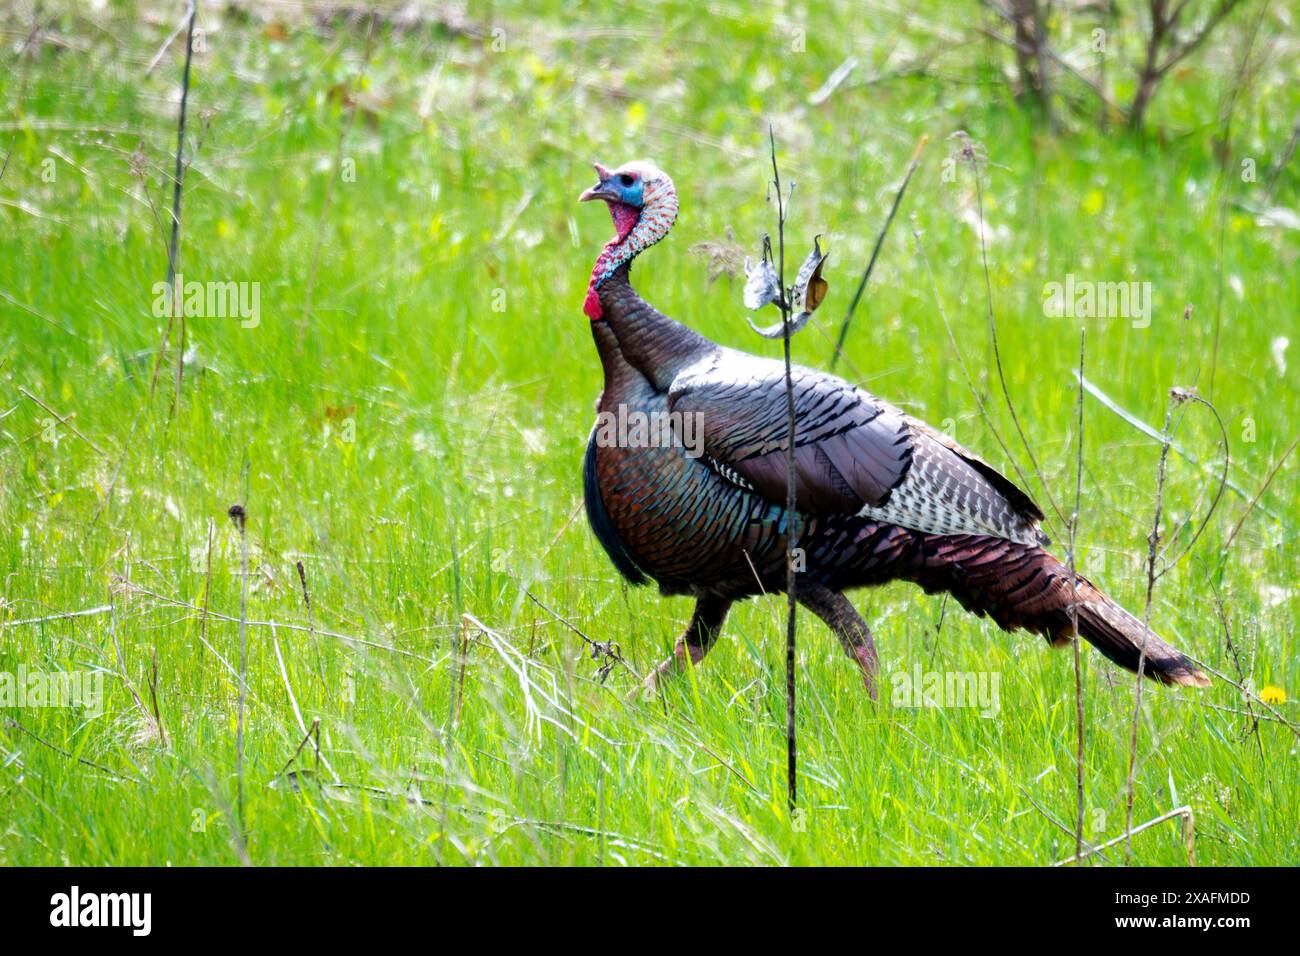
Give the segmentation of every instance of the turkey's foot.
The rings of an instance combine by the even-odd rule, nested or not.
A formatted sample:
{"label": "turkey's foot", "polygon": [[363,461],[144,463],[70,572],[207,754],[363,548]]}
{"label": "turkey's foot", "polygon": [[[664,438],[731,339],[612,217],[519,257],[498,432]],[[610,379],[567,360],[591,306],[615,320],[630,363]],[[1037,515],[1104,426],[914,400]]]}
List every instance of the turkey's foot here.
{"label": "turkey's foot", "polygon": [[673,655],[656,666],[644,679],[639,687],[633,691],[633,697],[656,694],[663,679],[683,673],[687,667],[700,664],[708,650],[700,646],[688,645],[680,642],[675,646]]}
{"label": "turkey's foot", "polygon": [[846,654],[860,669],[865,689],[873,701],[877,700],[878,655],[869,630],[864,620],[851,603],[842,593],[812,582],[799,582],[796,591],[797,600],[827,624],[835,634]]}
{"label": "turkey's foot", "polygon": [[629,700],[657,693],[663,679],[682,673],[687,667],[700,664],[713,645],[731,604],[731,600],[707,596],[698,599],[690,621],[674,646],[674,654],[656,667],[629,696]]}
{"label": "turkey's foot", "polygon": [[873,645],[869,643],[848,649],[851,655],[861,670],[864,686],[868,694],[873,701],[878,700],[876,681],[878,670],[878,659]]}

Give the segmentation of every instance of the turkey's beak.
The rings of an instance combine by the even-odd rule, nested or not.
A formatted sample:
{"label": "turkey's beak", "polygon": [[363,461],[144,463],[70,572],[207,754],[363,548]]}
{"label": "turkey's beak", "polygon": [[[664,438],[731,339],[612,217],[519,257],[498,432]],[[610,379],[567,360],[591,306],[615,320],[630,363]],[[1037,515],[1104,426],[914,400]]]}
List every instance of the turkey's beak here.
{"label": "turkey's beak", "polygon": [[617,194],[608,184],[613,174],[609,169],[597,162],[594,166],[599,178],[599,182],[586,190],[580,195],[579,200],[583,202],[598,199],[608,200],[617,198]]}

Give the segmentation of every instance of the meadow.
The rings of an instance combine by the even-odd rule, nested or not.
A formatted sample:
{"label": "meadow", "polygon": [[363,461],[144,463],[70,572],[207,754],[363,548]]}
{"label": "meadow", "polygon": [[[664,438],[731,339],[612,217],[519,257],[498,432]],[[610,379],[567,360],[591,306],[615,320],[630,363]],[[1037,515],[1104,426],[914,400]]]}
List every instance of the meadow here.
{"label": "meadow", "polygon": [[[602,374],[581,305],[592,260],[611,231],[607,214],[576,196],[594,181],[590,163],[650,157],[676,180],[682,211],[671,236],[639,259],[633,282],[653,305],[726,345],[776,356],[781,346],[749,331],[737,268],[773,227],[766,132],[771,123],[783,174],[796,183],[788,230],[797,258],[815,233],[829,249],[827,303],[792,343],[796,362],[826,368],[842,318],[918,141],[921,159],[849,331],[839,373],[942,429],[1011,473],[999,434],[1047,512],[1060,556],[1075,495],[1081,328],[1086,334],[1077,567],[1141,617],[1169,388],[1193,388],[1210,404],[1179,404],[1165,481],[1152,627],[1221,676],[1206,690],[1144,686],[1138,717],[1132,824],[1188,810],[1090,857],[1084,865],[1292,865],[1300,854],[1297,458],[1300,165],[1284,154],[1300,113],[1300,44],[1290,6],[1248,4],[1164,81],[1143,134],[1128,132],[1075,82],[1055,133],[1016,100],[982,6],[928,2],[573,4],[542,2],[355,6],[201,3],[190,80],[177,273],[203,292],[193,314],[171,323],[158,286],[167,276],[185,34],[182,3],[8,4],[0,21],[0,567],[0,673],[68,674],[103,693],[97,706],[0,705],[0,863],[7,865],[1049,865],[1076,852],[1076,692],[1073,657],[902,583],[855,595],[882,652],[881,702],[872,704],[828,629],[804,613],[798,632],[800,815],[786,807],[783,597],[738,607],[708,661],[648,701],[626,699],[681,631],[691,603],[625,586],[585,524],[580,467]],[[1135,682],[1085,647],[1082,654],[1084,839],[1095,846],[1125,833]],[[1149,288],[1150,315],[1097,318],[1048,314],[1046,287],[1068,280]],[[925,673],[979,675],[997,691],[985,706],[909,706],[891,690]],[[1126,9],[1113,28],[1109,81],[1125,97],[1137,13]],[[1042,475],[1016,436],[993,361],[990,307],[1005,381]],[[1063,47],[1082,63],[1092,23],[1062,11]],[[826,80],[851,55],[857,65],[835,89]],[[622,653],[612,665],[575,630]],[[961,161],[959,129],[976,143],[974,162]],[[1226,457],[1229,486],[1211,512]]]}

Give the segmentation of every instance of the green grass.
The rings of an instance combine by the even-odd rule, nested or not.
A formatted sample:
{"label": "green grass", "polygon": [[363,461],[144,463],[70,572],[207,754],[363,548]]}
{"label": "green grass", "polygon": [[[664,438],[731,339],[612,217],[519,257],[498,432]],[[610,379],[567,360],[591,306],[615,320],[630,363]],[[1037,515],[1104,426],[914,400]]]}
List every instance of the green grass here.
{"label": "green grass", "polygon": [[[816,109],[805,99],[850,52],[863,60],[858,77],[886,71],[894,44],[939,42],[891,8],[835,4],[805,25],[765,4],[708,12],[689,2],[603,7],[552,3],[469,8],[471,23],[501,26],[504,45],[442,25],[375,36],[364,68],[365,33],[288,24],[283,41],[261,22],[209,8],[188,107],[196,157],[185,181],[182,271],[188,279],[259,282],[261,323],[193,318],[178,407],[170,362],[151,395],[150,378],[164,323],[150,311],[167,252],[156,218],[169,204],[179,63],[174,54],[145,74],[176,13],[165,4],[150,28],[131,23],[153,7],[55,21],[70,44],[14,60],[31,20],[6,17],[0,146],[13,145],[0,193],[0,625],[0,670],[105,671],[104,713],[7,707],[0,716],[0,862],[8,864],[235,864],[239,536],[225,509],[242,500],[249,511],[249,616],[250,626],[244,795],[249,859],[256,864],[1047,864],[1074,852],[1068,828],[1075,817],[1073,658],[965,614],[902,584],[856,595],[883,654],[885,700],[873,707],[829,632],[800,617],[798,718],[803,821],[793,827],[785,806],[784,650],[777,597],[739,607],[709,660],[655,703],[625,704],[634,678],[617,668],[602,687],[579,639],[526,599],[521,584],[597,640],[615,640],[640,674],[669,651],[690,603],[623,586],[579,515],[581,454],[602,378],[580,305],[591,261],[610,230],[602,210],[576,204],[591,163],[651,156],[676,179],[683,207],[674,235],[638,262],[635,283],[651,303],[725,344],[778,354],[747,329],[736,281],[707,282],[708,262],[688,249],[732,232],[748,254],[773,217],[765,200],[765,117],[775,120],[785,175],[798,182],[789,233],[799,252],[817,231],[827,236],[831,297],[795,345],[796,360],[820,367],[916,139],[932,139],[848,339],[846,374],[1007,467],[962,378],[908,222],[913,215],[964,356],[1023,465],[991,365],[972,172],[943,177],[950,132],[963,128],[985,145],[989,272],[1006,380],[1057,502],[1073,501],[1078,321],[1043,317],[1043,284],[1066,277],[1152,282],[1155,317],[1145,330],[1122,320],[1088,320],[1087,375],[1119,403],[1158,428],[1171,384],[1201,387],[1227,425],[1234,481],[1252,495],[1293,439],[1298,417],[1294,345],[1285,372],[1273,357],[1277,337],[1297,338],[1298,236],[1250,214],[1300,106],[1280,53],[1266,61],[1235,111],[1233,160],[1256,158],[1260,182],[1221,179],[1212,141],[1245,21],[1225,31],[1160,91],[1151,142],[1078,124],[1058,138],[1036,129],[992,71],[1004,52],[976,42],[943,55],[929,76],[842,89]],[[1252,736],[1241,694],[1221,682],[1203,693],[1144,688],[1133,822],[1191,805],[1198,864],[1284,864],[1296,861],[1300,789],[1295,734],[1268,720]],[[1236,676],[1214,600],[1217,588],[1247,678],[1300,693],[1295,631],[1296,459],[1290,459],[1225,556],[1221,548],[1248,502],[1229,491],[1193,551],[1158,582],[1151,619],[1163,636],[1220,671]],[[1088,398],[1079,566],[1140,615],[1159,445]],[[1086,838],[1098,841],[1123,833],[1133,681],[1084,651]],[[1213,495],[1219,430],[1204,409],[1189,411],[1176,436],[1209,470],[1171,457],[1164,528],[1185,543]],[[999,713],[892,706],[889,688],[915,668],[999,675]],[[1183,836],[1169,823],[1133,837],[1135,863],[1186,865]],[[272,785],[303,739],[294,703],[340,782],[305,746],[293,764],[304,786]],[[305,563],[320,646],[320,674],[293,563]],[[150,710],[153,658],[165,743],[132,697],[124,673]],[[1295,166],[1281,173],[1271,204],[1297,207]],[[333,93],[364,75],[356,124]],[[356,174],[329,184],[339,141]],[[1260,42],[1294,44],[1270,18]],[[807,52],[791,53],[791,30],[806,29]],[[110,603],[114,613],[58,617]],[[467,612],[494,630],[462,629]]]}

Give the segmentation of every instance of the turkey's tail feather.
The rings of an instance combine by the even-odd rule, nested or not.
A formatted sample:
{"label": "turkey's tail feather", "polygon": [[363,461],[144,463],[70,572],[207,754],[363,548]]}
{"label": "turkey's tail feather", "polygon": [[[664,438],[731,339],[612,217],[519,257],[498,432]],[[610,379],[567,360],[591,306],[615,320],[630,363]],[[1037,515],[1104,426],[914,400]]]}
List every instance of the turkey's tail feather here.
{"label": "turkey's tail feather", "polygon": [[1076,574],[1072,590],[1069,569],[1049,553],[1036,546],[985,536],[929,536],[919,567],[909,576],[929,592],[948,591],[970,612],[991,617],[1004,630],[1023,628],[1042,635],[1054,646],[1068,646],[1073,634],[1071,603],[1076,602],[1079,634],[1105,657],[1134,672],[1143,658],[1143,674],[1166,685],[1209,686],[1210,680],[1194,663],[1084,578]]}
{"label": "turkey's tail feather", "polygon": [[[1140,657],[1144,658],[1143,673],[1162,683],[1204,687],[1210,685],[1210,680],[1191,660],[1142,624],[1139,620],[1097,589],[1089,585],[1096,597],[1078,606],[1078,632],[1109,659],[1132,671],[1137,671]],[[1052,641],[1055,646],[1068,645],[1073,633],[1072,625],[1068,624]]]}

